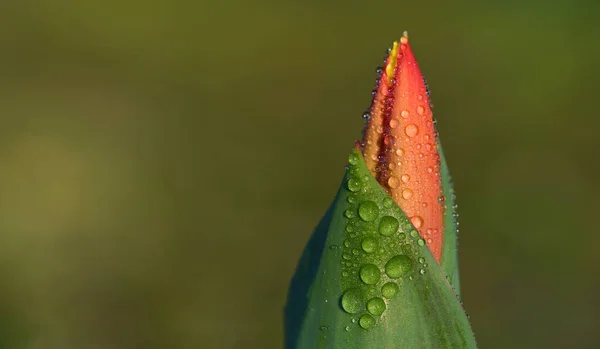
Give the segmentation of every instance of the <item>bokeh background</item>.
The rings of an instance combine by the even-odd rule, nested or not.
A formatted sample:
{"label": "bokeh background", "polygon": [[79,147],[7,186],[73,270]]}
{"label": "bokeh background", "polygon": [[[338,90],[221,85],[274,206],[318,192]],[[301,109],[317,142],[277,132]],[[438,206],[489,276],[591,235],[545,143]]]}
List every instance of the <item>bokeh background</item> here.
{"label": "bokeh background", "polygon": [[371,88],[387,47],[406,30],[431,89],[443,145],[455,181],[460,213],[460,255],[464,301],[481,348],[599,348],[600,229],[598,224],[600,187],[598,88],[600,77],[600,1],[336,1],[142,1],[8,0],[0,2],[0,347],[9,349],[202,348],[276,349],[282,347],[282,311],[289,282],[304,244],[338,188],[349,151],[362,130],[361,112],[369,106]]}

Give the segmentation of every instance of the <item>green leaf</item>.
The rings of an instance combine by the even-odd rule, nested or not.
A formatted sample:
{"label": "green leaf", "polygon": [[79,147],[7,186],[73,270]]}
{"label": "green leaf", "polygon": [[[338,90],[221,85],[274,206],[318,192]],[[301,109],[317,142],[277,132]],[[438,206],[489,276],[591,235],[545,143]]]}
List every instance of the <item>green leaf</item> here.
{"label": "green leaf", "polygon": [[440,264],[443,272],[454,289],[457,296],[460,296],[459,263],[458,265],[458,227],[457,219],[458,215],[456,211],[455,196],[451,177],[449,171],[439,139],[437,141],[441,164],[440,168],[443,194],[445,207],[444,214],[444,233],[442,254]]}
{"label": "green leaf", "polygon": [[285,344],[287,349],[324,349],[445,348],[476,348],[476,343],[467,318],[456,295],[425,244],[406,216],[370,174],[359,151],[355,150],[350,157],[350,163],[342,184],[332,204],[309,240],[291,283],[285,313]]}

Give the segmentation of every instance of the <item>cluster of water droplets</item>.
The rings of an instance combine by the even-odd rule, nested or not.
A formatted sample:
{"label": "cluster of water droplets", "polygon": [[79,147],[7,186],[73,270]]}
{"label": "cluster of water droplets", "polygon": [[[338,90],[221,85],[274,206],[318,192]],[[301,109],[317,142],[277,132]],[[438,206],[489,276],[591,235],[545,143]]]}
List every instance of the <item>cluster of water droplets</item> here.
{"label": "cluster of water droplets", "polygon": [[[424,246],[425,242],[407,219],[397,219],[401,217],[399,209],[389,196],[379,200],[371,187],[370,178],[367,171],[360,171],[357,166],[359,161],[357,154],[352,154],[349,159],[348,175],[346,185],[348,192],[348,209],[342,213],[346,219],[345,239],[341,247],[341,283],[343,292],[340,298],[340,306],[347,313],[354,317],[352,323],[367,331],[383,319],[390,302],[398,293],[404,282],[409,282],[415,275],[424,274],[427,266],[423,257],[419,255],[417,246]],[[347,326],[346,330],[351,330],[351,326]]]}

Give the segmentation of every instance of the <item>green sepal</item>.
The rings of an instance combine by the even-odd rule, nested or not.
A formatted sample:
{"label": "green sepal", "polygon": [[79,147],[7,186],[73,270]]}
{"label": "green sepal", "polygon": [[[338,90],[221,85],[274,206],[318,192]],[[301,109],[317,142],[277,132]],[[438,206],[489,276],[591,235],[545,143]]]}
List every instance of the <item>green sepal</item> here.
{"label": "green sepal", "polygon": [[439,139],[437,140],[438,148],[438,152],[440,156],[440,167],[443,201],[445,207],[444,212],[444,227],[443,246],[440,264],[442,271],[454,289],[456,295],[460,297],[460,283],[459,274],[458,251],[458,224],[457,219],[458,215],[456,211],[455,196],[451,177],[449,171]]}
{"label": "green sepal", "polygon": [[[463,348],[476,348],[475,339],[460,302],[442,271],[407,217],[370,174],[359,151],[354,149],[342,184],[332,204],[313,233],[304,251],[290,286],[285,313],[285,348],[290,349],[304,349]],[[389,299],[385,298],[383,284],[392,283],[398,286],[397,294]],[[376,241],[377,248],[373,250],[371,244],[362,245],[366,238]],[[367,302],[378,297],[383,301],[384,310],[380,301]]]}

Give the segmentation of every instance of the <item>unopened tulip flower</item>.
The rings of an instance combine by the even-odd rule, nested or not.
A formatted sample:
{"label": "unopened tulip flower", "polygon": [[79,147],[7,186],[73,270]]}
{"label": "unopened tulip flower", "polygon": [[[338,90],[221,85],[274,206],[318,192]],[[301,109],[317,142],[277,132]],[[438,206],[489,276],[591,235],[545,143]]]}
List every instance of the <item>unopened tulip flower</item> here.
{"label": "unopened tulip flower", "polygon": [[309,240],[291,283],[285,313],[285,345],[287,349],[359,349],[476,348],[475,339],[460,301],[457,256],[457,226],[453,192],[449,175],[436,130],[427,88],[405,33],[391,48],[378,77],[371,107],[363,116],[366,120],[363,141],[357,143],[350,155],[343,182],[332,204]]}

